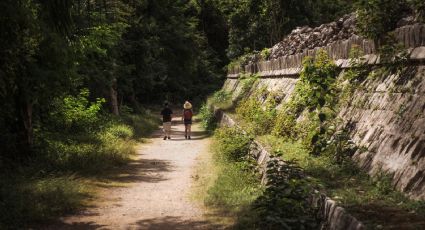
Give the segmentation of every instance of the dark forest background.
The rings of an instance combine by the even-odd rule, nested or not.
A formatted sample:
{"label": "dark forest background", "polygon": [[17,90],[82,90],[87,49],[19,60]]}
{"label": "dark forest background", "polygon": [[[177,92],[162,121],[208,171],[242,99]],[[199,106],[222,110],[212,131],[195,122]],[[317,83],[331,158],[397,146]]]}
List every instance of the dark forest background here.
{"label": "dark forest background", "polygon": [[[140,111],[143,104],[161,104],[165,99],[177,104],[187,99],[198,104],[209,94],[221,86],[225,75],[225,67],[230,60],[246,53],[272,46],[295,27],[302,25],[315,25],[332,20],[351,10],[351,1],[309,0],[240,0],[102,0],[5,0],[0,2],[0,99],[2,106],[0,114],[1,143],[2,157],[31,153],[37,133],[49,128],[63,130],[60,124],[53,125],[58,119],[59,114],[70,108],[61,108],[66,97],[76,97],[86,90],[87,106],[98,99],[101,111],[119,115],[121,110],[129,108],[133,111]],[[105,103],[99,101],[103,97]]]}

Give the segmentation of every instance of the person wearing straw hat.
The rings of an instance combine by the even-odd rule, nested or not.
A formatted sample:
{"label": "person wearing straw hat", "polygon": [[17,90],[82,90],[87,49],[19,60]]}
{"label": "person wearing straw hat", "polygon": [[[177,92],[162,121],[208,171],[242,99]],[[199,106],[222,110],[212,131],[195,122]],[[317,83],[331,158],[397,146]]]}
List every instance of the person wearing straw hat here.
{"label": "person wearing straw hat", "polygon": [[191,139],[191,128],[193,113],[192,108],[192,104],[188,101],[186,101],[183,106],[184,108],[182,118],[183,122],[184,120],[185,130],[185,138],[187,139]]}

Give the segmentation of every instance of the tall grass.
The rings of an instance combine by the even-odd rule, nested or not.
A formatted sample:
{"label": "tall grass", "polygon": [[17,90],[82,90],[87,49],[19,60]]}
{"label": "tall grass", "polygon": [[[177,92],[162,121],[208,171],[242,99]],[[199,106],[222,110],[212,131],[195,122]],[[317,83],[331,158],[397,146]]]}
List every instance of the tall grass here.
{"label": "tall grass", "polygon": [[0,229],[17,229],[26,228],[37,222],[42,222],[70,212],[82,207],[89,196],[93,196],[95,189],[90,181],[108,174],[111,169],[126,163],[135,152],[135,147],[138,139],[148,134],[158,126],[158,119],[148,113],[141,115],[128,114],[120,118],[105,117],[99,127],[88,132],[82,132],[38,131],[36,135],[38,144],[36,154],[26,162],[10,162],[7,168],[0,169]]}
{"label": "tall grass", "polygon": [[263,192],[259,177],[253,169],[253,165],[244,160],[248,149],[249,139],[233,128],[221,128],[216,131],[212,146],[213,157],[212,155],[213,166],[208,166],[214,171],[214,175],[207,175],[214,180],[204,184],[208,187],[202,191],[206,194],[201,195],[206,206],[210,209],[216,210],[221,219],[226,219],[233,224],[241,214],[247,210],[250,206]]}

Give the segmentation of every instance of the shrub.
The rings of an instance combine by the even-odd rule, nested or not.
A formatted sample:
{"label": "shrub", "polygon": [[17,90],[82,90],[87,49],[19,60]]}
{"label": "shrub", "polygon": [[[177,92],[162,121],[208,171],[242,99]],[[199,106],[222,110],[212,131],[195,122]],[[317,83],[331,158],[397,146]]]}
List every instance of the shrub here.
{"label": "shrub", "polygon": [[240,103],[236,109],[236,112],[241,119],[246,123],[247,129],[255,134],[259,135],[267,133],[271,130],[274,125],[276,114],[276,103],[273,94],[268,95],[267,99],[265,100],[264,104],[261,104],[259,99],[261,92],[257,92],[257,93],[240,102]]}
{"label": "shrub", "polygon": [[74,96],[68,95],[61,99],[54,100],[54,108],[50,118],[53,123],[53,127],[56,129],[61,128],[61,131],[70,132],[83,132],[92,131],[98,127],[99,118],[98,114],[105,99],[101,98],[97,98],[96,102],[92,102],[88,101],[89,93],[88,89],[82,89],[78,96]]}
{"label": "shrub", "polygon": [[217,122],[215,117],[214,112],[212,108],[206,104],[203,104],[200,109],[199,111],[199,115],[202,121],[202,125],[206,130],[210,131],[215,129],[217,124],[216,124]]}
{"label": "shrub", "polygon": [[310,181],[306,179],[303,171],[295,162],[283,161],[277,158],[272,158],[267,166],[267,172],[268,178],[265,191],[252,205],[253,212],[248,213],[248,215],[240,219],[244,221],[241,221],[236,228],[243,229],[258,229],[253,226],[261,226],[261,229],[314,229],[318,227],[317,221],[314,217],[314,210],[308,202],[308,199],[313,189]]}
{"label": "shrub", "polygon": [[232,101],[231,94],[228,92],[224,90],[220,90],[216,92],[208,99],[208,100],[207,104],[221,109],[224,110],[231,108],[233,104]]}
{"label": "shrub", "polygon": [[333,61],[328,56],[326,52],[322,50],[318,54],[315,60],[311,58],[306,58],[303,63],[303,69],[299,80],[296,85],[294,92],[289,102],[285,104],[277,116],[276,124],[273,130],[274,135],[285,136],[294,138],[298,138],[299,134],[296,128],[294,129],[296,125],[296,119],[301,115],[302,111],[314,112],[317,117],[326,118],[321,111],[326,106],[332,108],[336,103],[336,95],[337,91],[336,86],[337,68]]}
{"label": "shrub", "polygon": [[251,142],[250,138],[245,135],[239,130],[236,128],[229,128],[225,127],[227,128],[222,128],[216,131],[215,137],[217,141],[217,150],[223,158],[229,161],[235,161],[233,162],[243,161],[247,154],[249,149],[250,142]]}
{"label": "shrub", "polygon": [[269,48],[264,48],[260,53],[261,59],[264,60],[268,60],[271,54],[271,49]]}

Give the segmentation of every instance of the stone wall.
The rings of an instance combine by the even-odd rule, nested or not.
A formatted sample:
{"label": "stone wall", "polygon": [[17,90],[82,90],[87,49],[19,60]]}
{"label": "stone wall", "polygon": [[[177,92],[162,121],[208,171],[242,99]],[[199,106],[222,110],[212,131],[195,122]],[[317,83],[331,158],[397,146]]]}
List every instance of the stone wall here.
{"label": "stone wall", "polygon": [[[373,41],[361,37],[355,34],[351,34],[347,39],[337,40],[328,43],[324,46],[317,46],[313,48],[308,48],[308,44],[316,41],[310,39],[305,41],[307,48],[301,49],[298,44],[305,42],[303,41],[296,43],[295,47],[290,49],[290,52],[286,51],[272,53],[271,59],[263,61],[252,61],[243,66],[234,66],[228,69],[228,78],[237,78],[240,73],[244,73],[257,74],[262,77],[279,76],[289,76],[299,74],[302,64],[302,60],[308,56],[314,57],[319,50],[325,50],[331,58],[333,58],[340,67],[345,68],[349,67],[347,59],[349,58],[350,51],[355,45],[365,54],[369,64],[378,64],[380,60],[377,55],[373,55],[377,52]],[[411,59],[419,59],[425,55],[424,49],[425,45],[425,25],[421,24],[414,24],[397,28],[394,32],[396,39],[410,51]],[[298,35],[290,35],[287,37],[302,37],[303,33],[301,29]],[[277,46],[283,45],[278,42]],[[319,38],[315,40],[321,40]],[[293,46],[293,44],[287,44]]]}
{"label": "stone wall", "polygon": [[[382,171],[392,175],[394,184],[398,189],[416,199],[425,199],[425,65],[412,65],[407,72],[401,75],[391,75],[378,78],[368,78],[358,87],[349,103],[342,108],[338,116],[343,122],[341,126],[349,130],[352,138],[359,148],[354,157],[358,164],[372,175]],[[266,87],[269,91],[282,96],[284,102],[288,100],[294,88],[298,78],[284,77],[274,78],[261,78],[253,90]],[[233,93],[235,98],[242,87],[238,79],[228,79],[222,88]]]}
{"label": "stone wall", "polygon": [[[345,209],[341,207],[334,201],[328,197],[324,194],[320,194],[318,195],[312,195],[311,200],[311,205],[318,208],[318,216],[321,221],[321,229],[325,230],[362,230],[366,229],[364,225],[354,217],[348,213]],[[267,177],[267,165],[270,159],[270,153],[257,141],[253,140],[251,143],[248,154],[256,160],[258,164],[258,169],[262,177],[262,184],[265,184]],[[225,126],[230,127],[238,126],[236,122],[229,116],[221,110],[216,109],[215,112],[216,117],[219,122],[221,126]]]}
{"label": "stone wall", "polygon": [[[412,23],[396,29],[393,33],[396,38],[406,49],[408,53],[409,63],[414,74],[390,75],[383,78],[367,79],[355,92],[351,102],[341,110],[339,117],[343,122],[343,126],[350,129],[351,136],[357,145],[362,148],[354,154],[354,159],[371,174],[383,171],[393,175],[393,180],[395,187],[414,198],[425,200],[425,64],[425,24]],[[325,50],[338,66],[343,74],[346,68],[351,68],[349,58],[350,49],[354,46],[359,47],[365,55],[364,62],[369,65],[378,65],[382,64],[373,42],[355,34],[353,27],[355,20],[354,15],[348,15],[337,22],[326,24],[313,29],[304,27],[295,29],[289,36],[272,48],[271,60],[262,61],[253,59],[247,65],[230,68],[228,74],[228,78],[224,85],[224,89],[233,93],[235,100],[243,88],[238,78],[241,73],[256,74],[260,77],[259,83],[254,86],[258,89],[263,88],[280,96],[283,102],[288,100],[293,91],[302,66],[302,60],[308,56],[314,57],[320,49]],[[321,38],[326,40],[321,42],[315,41]]]}
{"label": "stone wall", "polygon": [[360,165],[372,174],[382,171],[392,174],[394,184],[400,191],[404,191],[413,198],[425,200],[425,65],[411,66],[410,71],[402,75],[392,75],[382,78],[366,80],[353,95],[351,103],[340,111],[339,116],[344,122],[344,127],[350,130],[351,136],[357,145],[363,148],[355,153],[354,158]]}

